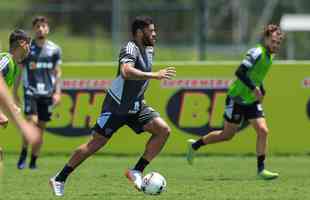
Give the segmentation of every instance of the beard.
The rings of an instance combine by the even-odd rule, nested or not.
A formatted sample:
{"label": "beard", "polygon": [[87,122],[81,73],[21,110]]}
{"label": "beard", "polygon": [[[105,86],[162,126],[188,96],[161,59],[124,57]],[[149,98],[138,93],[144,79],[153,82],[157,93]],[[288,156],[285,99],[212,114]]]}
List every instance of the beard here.
{"label": "beard", "polygon": [[154,43],[151,39],[151,38],[144,37],[143,42],[145,46],[154,46]]}
{"label": "beard", "polygon": [[46,38],[45,36],[39,35],[41,36],[37,36],[37,39],[42,40]]}

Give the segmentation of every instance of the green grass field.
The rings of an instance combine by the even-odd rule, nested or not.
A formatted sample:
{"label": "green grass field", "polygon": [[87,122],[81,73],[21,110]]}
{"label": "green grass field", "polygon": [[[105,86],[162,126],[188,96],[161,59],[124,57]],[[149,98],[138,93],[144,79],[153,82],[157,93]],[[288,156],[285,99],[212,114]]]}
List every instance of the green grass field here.
{"label": "green grass field", "polygon": [[[80,200],[111,199],[119,200],[124,199],[128,200],[135,199],[167,199],[171,200],[178,199],[185,199],[236,200],[274,200],[309,199],[310,195],[309,187],[310,181],[310,174],[309,170],[310,160],[308,156],[272,157],[266,162],[270,168],[280,171],[280,178],[277,180],[269,181],[257,180],[255,174],[255,167],[256,161],[255,157],[241,156],[209,156],[197,157],[194,167],[187,165],[183,157],[175,157],[163,156],[154,161],[145,171],[158,171],[166,177],[168,185],[167,191],[160,196],[147,196],[142,193],[137,192],[129,183],[123,175],[125,169],[133,165],[138,157],[127,157],[105,156],[100,155],[92,157],[86,162],[68,179],[65,192],[65,197],[60,199]],[[39,160],[40,170],[32,171],[26,169],[22,171],[18,171],[15,166],[17,155],[13,154],[9,154],[5,158],[3,184],[1,195],[1,199],[11,200],[15,199],[22,200],[38,200],[57,199],[53,196],[48,184],[48,179],[60,169],[69,157],[64,155],[45,156]]]}

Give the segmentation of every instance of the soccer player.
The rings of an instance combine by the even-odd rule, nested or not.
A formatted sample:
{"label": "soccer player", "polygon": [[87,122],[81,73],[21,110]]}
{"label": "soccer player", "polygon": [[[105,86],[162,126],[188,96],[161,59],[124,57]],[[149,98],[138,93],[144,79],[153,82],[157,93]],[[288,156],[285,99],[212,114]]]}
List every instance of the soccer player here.
{"label": "soccer player", "polygon": [[[49,31],[49,26],[48,19],[43,16],[38,16],[33,19],[32,24],[33,31],[35,34],[34,39],[30,46],[30,54],[23,63],[24,68],[23,73],[24,101],[24,112],[28,120],[29,121],[37,125],[40,131],[40,142],[34,145],[31,145],[32,150],[31,155],[31,159],[29,165],[29,169],[36,169],[37,167],[36,161],[39,155],[43,140],[43,133],[47,123],[51,118],[52,110],[53,106],[59,103],[61,95],[60,80],[61,72],[60,68],[61,60],[61,50],[56,44],[47,39]],[[26,165],[26,161],[28,145],[27,141],[23,139],[22,147],[17,166],[18,169],[23,169]]]}
{"label": "soccer player", "polygon": [[[38,142],[38,129],[31,124],[26,122],[22,117],[20,113],[20,110],[9,93],[7,88],[10,87],[17,81],[17,78],[20,73],[20,67],[17,65],[29,54],[29,44],[31,39],[26,33],[26,32],[20,29],[17,29],[10,34],[9,39],[9,53],[0,53],[0,108],[4,113],[1,112],[1,121],[4,126],[8,123],[8,117],[12,120],[22,133],[22,134],[28,142],[34,144]],[[2,158],[2,150],[0,153],[0,161]]]}
{"label": "soccer player", "polygon": [[258,44],[255,48],[250,49],[247,53],[245,58],[237,70],[235,74],[237,78],[228,89],[228,95],[226,99],[226,104],[224,116],[224,126],[223,130],[210,132],[210,133],[196,141],[192,140],[193,139],[188,140],[188,146],[187,159],[190,165],[193,163],[194,154],[200,147],[211,144],[231,140],[235,135],[241,122],[245,120],[248,120],[257,133],[256,154],[257,152],[257,167],[258,177],[264,179],[276,179],[280,174],[271,172],[265,169],[264,163],[267,150],[267,139],[269,130],[268,130],[262,106],[262,103],[265,92],[263,85],[263,81],[267,74],[272,64],[274,54],[278,52],[284,35],[278,25],[269,24],[264,28],[263,35],[263,40],[262,44]]}
{"label": "soccer player", "polygon": [[170,79],[175,76],[176,71],[174,67],[168,67],[152,73],[153,52],[153,48],[156,38],[155,26],[151,17],[137,17],[133,22],[131,27],[133,39],[121,48],[119,56],[119,66],[116,79],[114,79],[102,106],[102,112],[92,130],[93,136],[88,143],[81,145],[74,153],[69,161],[59,173],[50,179],[50,184],[56,196],[64,196],[64,185],[66,180],[70,173],[74,170],[86,159],[97,151],[106,144],[115,132],[124,125],[128,126],[138,134],[144,131],[150,132],[151,136],[146,145],[145,151],[133,168],[126,171],[126,176],[134,185],[139,190],[141,189],[142,179],[142,174],[145,168],[159,153],[163,147],[170,133],[170,128],[164,120],[158,115],[160,114],[147,105],[144,100],[144,93],[146,90],[150,79],[162,80],[163,79]]}

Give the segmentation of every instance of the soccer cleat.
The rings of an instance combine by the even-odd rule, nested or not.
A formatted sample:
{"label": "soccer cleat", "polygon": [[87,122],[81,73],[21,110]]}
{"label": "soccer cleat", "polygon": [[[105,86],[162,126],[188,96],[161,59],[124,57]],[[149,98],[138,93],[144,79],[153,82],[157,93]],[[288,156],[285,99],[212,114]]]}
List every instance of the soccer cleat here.
{"label": "soccer cleat", "polygon": [[192,144],[196,142],[194,139],[188,139],[187,141],[188,145],[187,154],[186,156],[188,164],[193,165],[193,163],[195,155],[195,151],[192,147]]}
{"label": "soccer cleat", "polygon": [[141,191],[142,181],[142,173],[140,171],[136,170],[129,169],[125,172],[125,176],[129,179],[129,181],[133,183],[135,187],[138,191]]}
{"label": "soccer cleat", "polygon": [[55,178],[56,177],[52,177],[49,181],[49,183],[52,189],[55,196],[64,196],[64,186],[65,182],[56,181]]}
{"label": "soccer cleat", "polygon": [[17,168],[20,169],[20,170],[25,168],[26,166],[26,157],[21,156],[17,164]]}
{"label": "soccer cleat", "polygon": [[279,177],[279,174],[277,173],[271,172],[265,169],[263,170],[262,171],[257,174],[259,175],[257,175],[259,179],[270,180],[275,179]]}

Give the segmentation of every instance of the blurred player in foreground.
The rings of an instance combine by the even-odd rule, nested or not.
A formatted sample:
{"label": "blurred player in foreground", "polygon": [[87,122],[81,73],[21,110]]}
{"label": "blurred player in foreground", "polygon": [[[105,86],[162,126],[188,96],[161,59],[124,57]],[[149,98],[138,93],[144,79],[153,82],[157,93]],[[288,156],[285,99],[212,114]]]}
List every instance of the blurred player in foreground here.
{"label": "blurred player in foreground", "polygon": [[[9,53],[0,53],[0,95],[1,123],[0,125],[6,127],[8,123],[10,118],[15,124],[27,141],[32,144],[36,144],[38,141],[38,129],[31,124],[25,121],[21,115],[19,107],[15,103],[9,92],[8,86],[10,87],[17,81],[17,77],[20,72],[20,69],[18,65],[29,53],[29,49],[30,37],[22,30],[19,29],[14,31],[10,34],[9,40],[9,44],[10,48]],[[0,155],[0,159],[2,160],[3,155],[1,150]]]}

